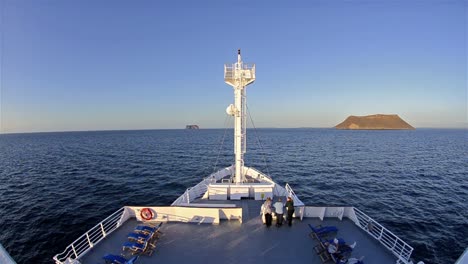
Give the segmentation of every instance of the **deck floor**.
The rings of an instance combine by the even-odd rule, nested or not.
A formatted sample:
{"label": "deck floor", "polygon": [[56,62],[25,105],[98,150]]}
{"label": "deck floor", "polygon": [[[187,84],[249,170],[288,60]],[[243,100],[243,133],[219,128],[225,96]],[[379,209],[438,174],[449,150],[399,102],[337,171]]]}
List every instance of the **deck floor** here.
{"label": "deck floor", "polygon": [[[350,244],[356,241],[357,245],[354,250],[352,256],[358,258],[365,255],[364,263],[394,264],[396,259],[393,255],[376,241],[354,225],[351,220],[325,219],[323,222],[319,219],[314,218],[294,219],[292,228],[286,225],[278,228],[274,226],[267,228],[263,224],[259,215],[261,202],[245,200],[238,202],[238,206],[242,206],[244,214],[249,213],[248,217],[244,215],[242,224],[237,221],[223,221],[218,225],[179,223],[164,223],[161,229],[163,233],[152,256],[141,256],[137,262],[142,264],[157,263],[217,263],[272,263],[280,260],[295,263],[322,263],[312,248],[319,243],[309,236],[310,231],[308,224],[336,225],[339,230],[337,237],[342,238]],[[106,254],[122,254],[121,245],[127,240],[127,236],[139,223],[133,219],[128,221],[121,227],[99,244],[81,259],[82,264],[91,264],[104,263],[102,257]]]}

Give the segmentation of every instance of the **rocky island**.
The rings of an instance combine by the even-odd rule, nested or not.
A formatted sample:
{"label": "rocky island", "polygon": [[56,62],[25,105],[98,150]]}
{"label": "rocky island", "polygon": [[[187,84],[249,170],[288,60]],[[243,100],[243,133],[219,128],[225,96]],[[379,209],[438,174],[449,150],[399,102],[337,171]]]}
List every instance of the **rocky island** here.
{"label": "rocky island", "polygon": [[342,129],[365,130],[400,130],[407,129],[411,130],[416,129],[406,122],[397,115],[395,114],[390,115],[380,114],[375,115],[361,116],[350,116],[345,120],[341,123],[335,126],[336,129]]}
{"label": "rocky island", "polygon": [[197,125],[186,125],[186,129],[199,129],[199,126]]}

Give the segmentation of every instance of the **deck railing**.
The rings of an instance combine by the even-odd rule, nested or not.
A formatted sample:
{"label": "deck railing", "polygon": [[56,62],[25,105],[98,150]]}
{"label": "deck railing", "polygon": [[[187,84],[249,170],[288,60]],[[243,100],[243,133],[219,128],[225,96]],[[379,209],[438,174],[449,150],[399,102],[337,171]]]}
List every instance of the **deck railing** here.
{"label": "deck railing", "polygon": [[118,210],[106,218],[70,244],[63,252],[56,255],[53,258],[57,264],[62,264],[69,260],[74,260],[78,259],[88,252],[92,248],[107,236],[124,223],[120,221],[125,211],[125,207],[123,207]]}
{"label": "deck railing", "polygon": [[353,208],[356,216],[356,221],[354,221],[358,227],[359,227],[377,240],[394,254],[398,258],[397,263],[402,263],[407,264],[411,263],[410,259],[413,249],[413,248],[397,236],[374,220],[361,211],[356,208]]}
{"label": "deck railing", "polygon": [[16,264],[16,263],[11,257],[1,244],[0,245],[0,263],[5,264]]}
{"label": "deck railing", "polygon": [[468,263],[468,247],[467,247],[464,252],[459,258],[456,262],[455,264],[462,264],[466,263],[464,264]]}
{"label": "deck railing", "polygon": [[296,212],[296,217],[299,216],[301,220],[303,219],[304,215],[305,206],[303,202],[299,199],[291,187],[288,183],[286,183],[285,188],[286,191],[289,197],[291,197],[293,200],[295,208],[296,207],[300,207],[299,212]]}
{"label": "deck railing", "polygon": [[293,190],[288,183],[286,183],[285,188],[288,194],[288,196],[292,198],[295,206],[304,206],[304,204],[297,196]]}
{"label": "deck railing", "polygon": [[226,167],[228,168],[223,169],[211,174],[211,175],[207,177],[196,185],[190,188],[187,188],[185,192],[172,203],[171,206],[176,206],[184,204],[188,204],[194,200],[200,197],[206,193],[209,184],[215,182],[220,179],[224,177],[230,173],[230,167]]}

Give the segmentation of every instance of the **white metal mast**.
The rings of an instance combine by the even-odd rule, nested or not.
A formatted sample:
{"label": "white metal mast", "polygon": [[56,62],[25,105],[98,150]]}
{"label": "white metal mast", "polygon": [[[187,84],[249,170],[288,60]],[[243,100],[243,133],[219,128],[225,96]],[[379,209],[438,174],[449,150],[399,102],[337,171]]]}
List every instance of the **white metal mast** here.
{"label": "white metal mast", "polygon": [[225,82],[234,87],[235,103],[228,106],[226,110],[228,114],[235,117],[234,125],[235,129],[234,134],[235,169],[235,183],[241,183],[245,181],[243,170],[244,162],[243,157],[246,150],[246,101],[245,90],[246,86],[254,82],[255,80],[255,64],[251,65],[243,64],[241,57],[240,48],[238,51],[238,58],[237,63],[231,64],[225,64],[224,71]]}

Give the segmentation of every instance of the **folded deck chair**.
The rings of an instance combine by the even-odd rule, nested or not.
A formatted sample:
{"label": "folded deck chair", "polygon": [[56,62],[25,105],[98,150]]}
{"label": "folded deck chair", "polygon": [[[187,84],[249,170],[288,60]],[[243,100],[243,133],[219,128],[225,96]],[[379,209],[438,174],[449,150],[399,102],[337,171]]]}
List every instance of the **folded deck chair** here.
{"label": "folded deck chair", "polygon": [[127,259],[121,256],[117,255],[108,254],[103,257],[106,263],[113,264],[134,264],[135,262],[138,258],[138,256],[136,256],[127,260]]}

